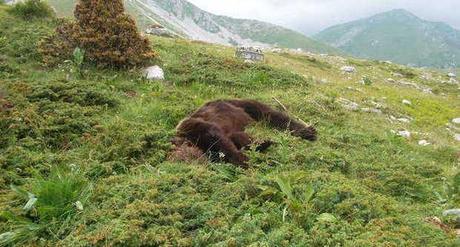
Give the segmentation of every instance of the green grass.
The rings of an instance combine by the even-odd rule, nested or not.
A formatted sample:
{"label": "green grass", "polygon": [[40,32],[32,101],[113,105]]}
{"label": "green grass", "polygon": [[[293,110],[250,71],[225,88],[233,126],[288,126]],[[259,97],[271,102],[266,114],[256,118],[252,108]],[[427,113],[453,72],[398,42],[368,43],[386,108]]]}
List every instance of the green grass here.
{"label": "green grass", "polygon": [[[0,233],[14,232],[18,226],[28,226],[29,231],[15,242],[55,246],[151,246],[455,246],[459,242],[451,231],[447,233],[425,221],[426,217],[441,216],[443,210],[457,207],[460,203],[454,177],[458,172],[458,156],[459,144],[446,129],[446,123],[460,115],[457,86],[438,83],[445,75],[432,70],[433,79],[423,80],[420,75],[429,71],[414,69],[415,77],[402,79],[437,89],[433,96],[410,87],[386,82],[395,70],[408,68],[372,61],[352,60],[335,57],[269,54],[265,64],[246,64],[235,59],[232,48],[182,40],[154,38],[151,45],[161,54],[159,64],[166,70],[165,82],[148,82],[141,77],[139,71],[111,71],[82,66],[82,77],[71,73],[72,66],[64,64],[56,68],[41,67],[39,54],[34,53],[40,37],[52,31],[54,22],[44,20],[24,21],[7,13],[6,6],[0,6],[0,25],[5,28],[0,28],[1,51],[0,68],[9,73],[0,73],[0,101],[15,106],[0,113],[0,211],[13,213],[0,220]],[[319,142],[305,142],[286,133],[270,129],[263,124],[256,124],[248,130],[256,139],[271,139],[279,143],[264,154],[249,151],[251,169],[243,170],[227,164],[191,164],[168,162],[167,157],[176,124],[206,101],[223,98],[250,98],[260,100],[276,107],[273,96],[283,102],[292,114],[316,125],[320,134]],[[382,114],[346,111],[339,103],[340,97],[352,100],[364,107],[373,107],[373,101],[382,105]],[[37,215],[24,214],[23,208],[27,201],[10,189],[10,184],[37,196]],[[76,187],[71,186],[74,176],[55,177],[55,168],[64,168],[78,167]],[[75,201],[82,201],[83,211],[72,211],[73,218],[61,217]],[[414,119],[410,124],[389,122],[389,115],[400,116],[408,115]],[[341,74],[340,67],[352,62],[359,72],[351,75]],[[399,138],[391,130],[408,129],[414,133],[410,139]],[[87,184],[94,188],[82,199],[76,199],[74,192],[87,191]],[[422,137],[434,144],[426,148],[416,144]],[[22,38],[22,30],[34,30],[32,39]],[[40,208],[58,204],[62,206],[41,213]],[[33,52],[18,56],[16,49],[26,49]],[[369,85],[359,84],[364,76],[373,82]],[[48,222],[52,218],[50,229],[35,226]],[[412,100],[412,106],[402,105],[402,99]],[[453,228],[453,220],[443,218]]]}
{"label": "green grass", "polygon": [[37,241],[40,237],[55,240],[67,235],[72,230],[70,227],[78,214],[83,211],[91,192],[91,186],[86,178],[79,172],[74,164],[71,170],[64,170],[61,168],[53,168],[46,178],[39,175],[30,184],[30,191],[26,191],[13,186],[12,189],[17,195],[24,205],[21,211],[11,211],[7,210],[0,214],[0,218],[7,222],[10,231],[0,234],[0,245],[4,246],[14,244],[27,244],[33,241]]}

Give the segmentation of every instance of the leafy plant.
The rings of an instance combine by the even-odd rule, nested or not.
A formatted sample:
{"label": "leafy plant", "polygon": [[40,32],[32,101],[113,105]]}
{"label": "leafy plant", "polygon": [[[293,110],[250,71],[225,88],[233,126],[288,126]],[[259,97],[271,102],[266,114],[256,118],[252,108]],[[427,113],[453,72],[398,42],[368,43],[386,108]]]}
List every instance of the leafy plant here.
{"label": "leafy plant", "polygon": [[0,49],[1,49],[6,46],[7,40],[7,38],[2,36],[0,36]]}
{"label": "leafy plant", "polygon": [[315,192],[312,184],[307,184],[304,192],[300,195],[295,195],[291,183],[293,182],[282,176],[277,176],[275,180],[280,190],[284,196],[284,202],[285,206],[283,210],[283,221],[284,221],[289,209],[295,214],[299,214],[305,212],[308,208],[308,204],[313,197]]}
{"label": "leafy plant", "polygon": [[460,201],[460,172],[459,172],[450,180],[446,180],[444,183],[443,187],[443,191],[440,193],[435,193],[438,199],[441,204],[445,204],[448,206],[454,206],[459,205]]}
{"label": "leafy plant", "polygon": [[67,63],[68,61],[71,65],[71,73],[76,74],[78,78],[83,76],[83,71],[82,69],[84,61],[85,55],[85,51],[78,47],[74,49],[72,56],[72,60],[68,60]]}
{"label": "leafy plant", "polygon": [[368,77],[363,77],[362,81],[363,79],[363,84],[369,86],[373,84],[373,81]]}
{"label": "leafy plant", "polygon": [[9,11],[13,14],[27,20],[33,18],[45,18],[54,16],[54,12],[50,6],[46,3],[40,0],[25,0],[27,1],[16,3]]}
{"label": "leafy plant", "polygon": [[30,185],[30,192],[15,186],[11,186],[12,189],[25,203],[19,213],[7,212],[2,212],[1,217],[10,223],[10,231],[4,233],[0,235],[0,245],[17,244],[23,244],[44,237],[59,238],[65,235],[75,218],[84,208],[91,194],[91,185],[78,170],[65,170],[54,168],[48,178],[38,176]]}

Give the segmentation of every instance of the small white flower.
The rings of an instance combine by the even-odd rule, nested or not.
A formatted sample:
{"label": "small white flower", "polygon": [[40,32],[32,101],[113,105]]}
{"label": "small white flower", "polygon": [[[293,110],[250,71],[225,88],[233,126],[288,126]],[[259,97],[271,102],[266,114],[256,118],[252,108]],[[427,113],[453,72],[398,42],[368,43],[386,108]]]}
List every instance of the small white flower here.
{"label": "small white flower", "polygon": [[82,203],[80,201],[76,201],[78,202],[75,202],[75,207],[76,207],[78,211],[83,211],[84,208]]}

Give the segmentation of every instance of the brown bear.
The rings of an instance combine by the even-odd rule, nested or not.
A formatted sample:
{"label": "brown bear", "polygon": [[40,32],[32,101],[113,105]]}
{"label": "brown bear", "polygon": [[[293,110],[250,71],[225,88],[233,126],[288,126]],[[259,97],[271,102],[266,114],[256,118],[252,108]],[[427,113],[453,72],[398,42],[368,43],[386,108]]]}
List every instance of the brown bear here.
{"label": "brown bear", "polygon": [[[176,158],[188,161],[193,157],[204,156],[204,154],[208,154],[212,161],[222,160],[242,167],[247,168],[248,157],[243,154],[243,150],[251,145],[253,140],[248,134],[244,132],[246,127],[254,121],[266,121],[270,126],[280,130],[289,130],[291,134],[306,140],[313,141],[317,140],[317,133],[315,129],[291,118],[286,114],[275,110],[263,103],[253,100],[217,100],[205,104],[189,117],[181,121],[177,127],[177,134],[173,141],[174,147],[173,154]],[[262,151],[268,148],[273,143],[267,140],[255,150]]]}

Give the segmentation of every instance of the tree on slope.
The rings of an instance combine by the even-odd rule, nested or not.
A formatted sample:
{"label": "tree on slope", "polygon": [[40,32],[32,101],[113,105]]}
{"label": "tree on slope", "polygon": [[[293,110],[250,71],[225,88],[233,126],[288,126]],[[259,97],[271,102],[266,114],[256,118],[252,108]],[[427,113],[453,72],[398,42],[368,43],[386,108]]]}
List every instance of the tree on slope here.
{"label": "tree on slope", "polygon": [[51,63],[51,61],[56,61],[55,57],[70,57],[73,50],[78,47],[85,51],[85,61],[104,67],[126,68],[144,64],[156,55],[151,48],[148,39],[142,37],[137,29],[135,21],[131,17],[125,13],[124,5],[122,0],[80,0],[77,4],[74,12],[75,18],[75,22],[65,22],[58,27],[55,35],[44,40],[41,46],[45,59],[45,63]]}

